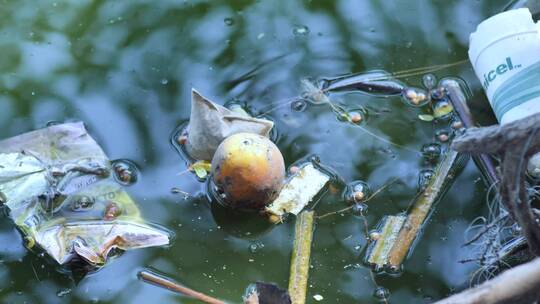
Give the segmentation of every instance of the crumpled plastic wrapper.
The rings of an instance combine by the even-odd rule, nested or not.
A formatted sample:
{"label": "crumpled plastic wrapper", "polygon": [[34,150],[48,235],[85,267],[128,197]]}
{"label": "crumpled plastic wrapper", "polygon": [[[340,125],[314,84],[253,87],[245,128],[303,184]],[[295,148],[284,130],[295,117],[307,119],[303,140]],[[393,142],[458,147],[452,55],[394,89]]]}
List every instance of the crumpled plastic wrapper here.
{"label": "crumpled plastic wrapper", "polygon": [[111,175],[111,167],[110,162],[100,147],[88,133],[81,122],[55,125],[8,139],[0,141],[0,203],[4,204],[10,209],[10,216],[27,240],[27,246],[31,248],[37,245],[60,264],[67,264],[78,256],[93,266],[102,266],[112,257],[124,250],[170,244],[170,233],[161,227],[149,224],[144,221],[136,204]]}
{"label": "crumpled plastic wrapper", "polygon": [[198,160],[202,160],[211,161],[213,156],[219,145],[224,139],[231,135],[244,132],[258,134],[262,136],[269,137],[270,132],[273,127],[273,122],[269,120],[254,118],[248,115],[230,110],[209,100],[193,89],[192,91],[191,112],[188,128],[188,138],[186,148],[190,156]]}
{"label": "crumpled plastic wrapper", "polygon": [[283,217],[287,214],[291,214],[298,215],[317,195],[323,191],[330,180],[330,176],[316,167],[311,163],[307,163],[302,165],[298,172],[289,177],[278,196],[272,203],[265,208],[266,213],[270,215],[270,220],[277,223],[282,221]]}

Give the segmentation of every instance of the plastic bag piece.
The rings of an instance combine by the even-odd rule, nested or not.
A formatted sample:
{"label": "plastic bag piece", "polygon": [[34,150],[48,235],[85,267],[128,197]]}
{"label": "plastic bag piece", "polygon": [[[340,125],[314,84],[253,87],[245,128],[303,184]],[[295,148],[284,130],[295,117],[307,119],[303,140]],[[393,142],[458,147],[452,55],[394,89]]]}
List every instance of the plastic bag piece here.
{"label": "plastic bag piece", "polygon": [[245,114],[230,110],[209,100],[194,89],[192,90],[191,113],[188,128],[188,138],[186,146],[188,154],[195,159],[211,161],[213,156],[219,145],[224,139],[233,134],[245,132],[258,134],[262,136],[269,137],[270,132],[273,127],[273,122],[265,119],[252,118]]}
{"label": "plastic bag piece", "polygon": [[99,146],[88,134],[82,123],[70,123],[53,126],[0,141],[0,202],[9,208],[11,217],[28,242],[27,247],[39,246],[58,263],[63,265],[80,258],[92,266],[103,266],[110,257],[118,254],[123,250],[168,244],[170,240],[169,232],[159,227],[147,224],[142,218],[137,206],[123,189],[110,175],[110,162]]}

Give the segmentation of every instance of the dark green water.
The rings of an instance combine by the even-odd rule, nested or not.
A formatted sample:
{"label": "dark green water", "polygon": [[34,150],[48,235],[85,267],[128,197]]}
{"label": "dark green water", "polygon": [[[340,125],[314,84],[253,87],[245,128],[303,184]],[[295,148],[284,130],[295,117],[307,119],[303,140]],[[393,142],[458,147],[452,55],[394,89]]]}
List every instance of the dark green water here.
{"label": "dark green water", "polygon": [[[148,219],[172,229],[177,236],[170,248],[145,249],[128,252],[97,273],[91,274],[78,283],[57,271],[56,267],[23,247],[21,237],[9,219],[0,221],[0,300],[7,303],[196,303],[137,280],[136,272],[150,266],[193,288],[232,302],[239,302],[247,285],[258,280],[287,285],[294,224],[290,222],[265,232],[242,230],[218,216],[218,225],[203,195],[204,185],[188,174],[177,176],[187,165],[169,144],[169,134],[189,116],[190,89],[194,87],[220,103],[237,97],[259,113],[279,100],[299,94],[299,79],[378,69],[395,71],[467,59],[468,36],[481,20],[501,10],[507,0],[415,1],[123,1],[0,1],[0,139],[44,127],[48,121],[83,120],[111,159],[128,158],[139,164],[142,174],[140,181],[128,189]],[[303,112],[295,112],[286,106],[268,114],[275,121],[279,136],[278,144],[288,165],[310,154],[317,154],[347,181],[366,180],[374,190],[395,177],[401,182],[370,202],[367,220],[372,229],[382,215],[403,211],[416,192],[416,179],[423,165],[418,154],[386,144],[351,125],[338,121],[327,106],[310,106]],[[468,223],[483,212],[485,190],[472,161],[440,203],[400,277],[377,276],[377,284],[390,290],[390,303],[428,303],[468,286],[474,266],[457,263],[473,253],[461,247]],[[376,288],[361,261],[366,244],[361,218],[349,214],[322,219],[316,226],[307,302],[314,303],[313,295],[322,294],[324,303],[376,303],[373,293]],[[433,140],[434,125],[417,120],[420,110],[405,106],[398,98],[380,99],[352,92],[335,96],[348,108],[367,106],[370,112],[366,129],[414,150]],[[434,73],[439,77],[456,75],[466,80],[474,93],[471,106],[480,123],[494,123],[490,111],[468,63]],[[335,196],[327,196],[317,207],[321,213],[347,206]],[[169,191],[175,186],[197,197],[185,200]],[[419,76],[403,80],[416,87],[421,85]],[[295,35],[301,25],[310,28],[308,34]],[[261,247],[255,252],[248,250],[253,243]]]}

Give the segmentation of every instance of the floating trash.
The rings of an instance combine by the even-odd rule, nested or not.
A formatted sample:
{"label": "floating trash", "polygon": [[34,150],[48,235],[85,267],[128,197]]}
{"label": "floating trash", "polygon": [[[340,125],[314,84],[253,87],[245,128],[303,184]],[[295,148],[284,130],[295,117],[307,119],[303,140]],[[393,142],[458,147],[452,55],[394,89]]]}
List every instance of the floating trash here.
{"label": "floating trash", "polygon": [[197,161],[189,165],[188,170],[194,172],[197,177],[200,181],[204,181],[209,174],[210,174],[211,170],[212,167],[210,162],[206,161]]}
{"label": "floating trash", "polygon": [[161,79],[160,83],[163,85],[167,85],[169,83],[168,79],[164,78],[162,79]]}
{"label": "floating trash", "polygon": [[114,174],[115,180],[119,183],[124,186],[129,186],[134,184],[138,181],[139,177],[139,170],[136,164],[130,160],[124,159],[121,159],[112,161],[112,166]]}
{"label": "floating trash", "polygon": [[434,120],[436,118],[432,115],[426,114],[421,114],[417,116],[419,117],[418,118],[423,121],[430,122]]}
{"label": "floating trash", "polygon": [[331,102],[329,98],[324,91],[308,79],[302,79],[301,82],[302,94],[301,94],[304,99],[313,104],[322,104],[329,103]]}
{"label": "floating trash", "polygon": [[453,112],[453,106],[446,100],[441,100],[439,101],[434,103],[433,106],[434,117],[438,119],[442,119],[450,117]]}
{"label": "floating trash", "polygon": [[318,294],[314,295],[313,294],[313,299],[316,301],[322,301],[324,298],[322,295]]}
{"label": "floating trash", "polygon": [[55,125],[0,141],[0,190],[5,204],[11,211],[10,216],[28,241],[25,245],[30,249],[39,246],[61,266],[76,261],[83,261],[94,267],[102,266],[112,258],[129,249],[166,245],[170,243],[170,233],[160,227],[145,223],[136,204],[110,174],[113,169],[103,151],[85,130],[83,122]]}
{"label": "floating trash", "polygon": [[403,90],[402,95],[403,100],[409,105],[416,107],[420,107],[423,106],[429,102],[430,100],[426,91],[418,88],[414,88],[410,87]]}
{"label": "floating trash", "polygon": [[422,77],[422,83],[424,87],[428,90],[430,90],[434,89],[437,84],[437,80],[434,74],[427,74]]}
{"label": "floating trash", "polygon": [[283,187],[277,198],[265,209],[273,222],[282,222],[284,217],[288,213],[297,215],[301,211],[320,193],[330,180],[330,176],[313,165],[314,164],[310,162],[300,167],[300,170],[289,178]]}
{"label": "floating trash", "polygon": [[428,161],[434,161],[438,160],[440,156],[442,151],[441,146],[437,143],[430,143],[423,145],[421,149],[421,152],[424,158]]}
{"label": "floating trash", "polygon": [[352,91],[359,91],[370,95],[381,96],[393,96],[400,95],[405,88],[404,84],[398,80],[392,77],[390,73],[383,71],[372,71],[365,73],[354,74],[333,78],[323,79],[321,89],[325,92]]}
{"label": "floating trash", "polygon": [[270,120],[247,117],[243,114],[239,114],[212,102],[198,93],[196,90],[192,90],[192,96],[191,113],[187,133],[187,142],[185,146],[189,156],[197,160],[211,161],[219,145],[226,138],[237,133],[249,133],[258,134],[265,137],[269,137],[274,124]]}
{"label": "floating trash", "polygon": [[305,36],[309,34],[310,32],[309,28],[307,26],[303,25],[297,25],[293,27],[293,35],[298,36]]}

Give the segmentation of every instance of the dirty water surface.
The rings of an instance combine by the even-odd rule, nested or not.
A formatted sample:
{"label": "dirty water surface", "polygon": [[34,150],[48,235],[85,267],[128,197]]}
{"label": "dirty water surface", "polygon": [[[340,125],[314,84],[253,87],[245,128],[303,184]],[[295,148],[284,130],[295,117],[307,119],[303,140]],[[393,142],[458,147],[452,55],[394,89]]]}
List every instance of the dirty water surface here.
{"label": "dirty water surface", "polygon": [[[428,303],[469,286],[475,265],[458,263],[475,253],[462,247],[465,231],[474,218],[486,213],[485,200],[486,189],[474,164],[470,161],[436,209],[400,275],[375,275],[375,282],[363,260],[367,245],[364,222],[373,230],[384,215],[405,211],[417,192],[419,178],[428,167],[420,152],[423,145],[436,141],[437,123],[418,119],[427,109],[408,106],[398,95],[385,98],[345,90],[330,96],[345,110],[364,114],[361,128],[342,119],[327,105],[287,102],[301,92],[301,78],[317,79],[373,70],[396,72],[415,68],[457,62],[467,58],[468,37],[480,21],[500,11],[508,1],[421,1],[349,1],[127,1],[0,1],[0,140],[46,126],[50,122],[82,121],[110,159],[126,159],[136,164],[140,172],[136,183],[126,188],[146,219],[170,229],[176,235],[171,246],[128,251],[104,268],[82,278],[69,275],[40,253],[28,251],[13,222],[5,217],[0,220],[0,301],[8,303],[196,303],[191,300],[137,280],[137,271],[152,268],[190,287],[232,303],[239,303],[248,284],[258,281],[273,282],[286,289],[294,231],[294,220],[275,226],[262,225],[250,215],[232,215],[209,201],[205,193],[207,186],[185,171],[188,164],[170,143],[170,135],[189,118],[192,87],[221,104],[234,99],[253,113],[275,121],[276,143],[283,154],[287,166],[315,155],[345,182],[364,181],[373,192],[390,181],[398,180],[370,201],[365,216],[348,212],[318,219],[314,236],[307,303],[379,303],[384,296],[391,303]],[[462,63],[433,73],[438,78],[453,76],[466,80],[472,93],[470,107],[481,125],[495,122],[469,63]],[[340,193],[328,193],[322,197],[315,209],[320,214],[348,207]],[[399,79],[405,84],[422,88],[422,74]]]}

